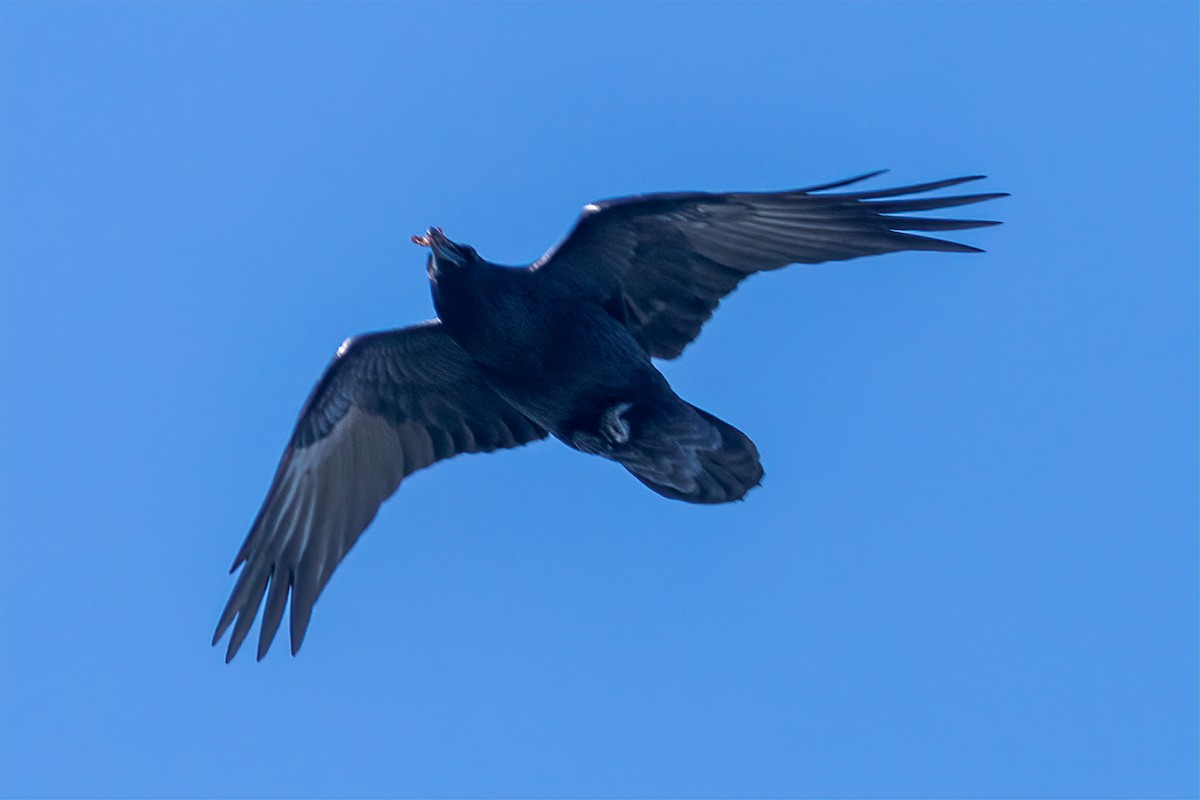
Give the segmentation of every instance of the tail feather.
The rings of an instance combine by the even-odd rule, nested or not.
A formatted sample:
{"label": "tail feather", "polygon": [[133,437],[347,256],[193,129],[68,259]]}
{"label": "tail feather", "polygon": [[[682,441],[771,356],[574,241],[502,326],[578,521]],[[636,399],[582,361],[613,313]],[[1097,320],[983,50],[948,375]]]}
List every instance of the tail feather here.
{"label": "tail feather", "polygon": [[[763,472],[757,449],[751,440],[740,430],[703,410],[684,402],[690,412],[667,427],[675,429],[658,431],[664,435],[660,441],[669,442],[677,455],[665,459],[642,447],[636,458],[624,457],[618,459],[640,481],[655,492],[666,497],[694,503],[715,504],[742,499],[749,490],[760,484]],[[679,430],[685,419],[688,431]]]}

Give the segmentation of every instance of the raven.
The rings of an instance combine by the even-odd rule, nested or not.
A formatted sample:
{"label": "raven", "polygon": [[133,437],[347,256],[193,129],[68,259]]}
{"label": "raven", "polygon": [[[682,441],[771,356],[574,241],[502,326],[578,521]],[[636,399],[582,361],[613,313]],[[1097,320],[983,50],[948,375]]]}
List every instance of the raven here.
{"label": "raven", "polygon": [[756,447],[742,431],[678,397],[651,359],[674,359],[694,340],[725,294],[754,272],[905,250],[981,252],[974,247],[908,232],[968,229],[997,222],[903,215],[1004,197],[1006,193],[907,198],[983,178],[968,176],[884,190],[824,193],[881,174],[874,173],[794,191],[767,193],[660,193],[587,204],[569,236],[534,263],[518,268],[495,265],[434,227],[412,241],[430,249],[427,266],[437,318],[411,327],[353,337],[344,342],[305,403],[266,496],[230,571],[242,570],[215,630],[214,646],[233,624],[225,661],[235,656],[266,598],[256,657],[262,659],[274,639],[291,593],[290,637],[293,656],[300,648],[316,600],[336,567],[405,476],[453,455],[515,447],[552,435],[570,447],[615,461],[660,496],[696,503],[721,503],[741,499],[764,475]]}

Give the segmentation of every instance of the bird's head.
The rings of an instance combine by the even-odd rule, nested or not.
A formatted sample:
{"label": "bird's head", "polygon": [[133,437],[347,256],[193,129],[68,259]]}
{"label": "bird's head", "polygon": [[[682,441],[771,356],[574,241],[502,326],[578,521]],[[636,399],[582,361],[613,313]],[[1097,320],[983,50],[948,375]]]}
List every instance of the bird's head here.
{"label": "bird's head", "polygon": [[431,281],[436,281],[441,275],[451,272],[464,270],[478,258],[475,250],[469,246],[454,242],[445,235],[440,227],[430,227],[424,236],[413,235],[410,240],[419,245],[430,248],[430,254],[427,264],[428,273]]}

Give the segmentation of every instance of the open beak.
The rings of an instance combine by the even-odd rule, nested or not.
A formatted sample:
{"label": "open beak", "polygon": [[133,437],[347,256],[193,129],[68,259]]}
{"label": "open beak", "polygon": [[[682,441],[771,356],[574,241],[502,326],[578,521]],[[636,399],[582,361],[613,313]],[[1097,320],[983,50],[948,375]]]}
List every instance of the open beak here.
{"label": "open beak", "polygon": [[426,233],[422,236],[415,235],[411,237],[411,241],[421,246],[430,248],[431,252],[427,267],[432,279],[438,273],[440,264],[453,264],[461,262],[461,257],[440,227],[434,226],[427,229]]}
{"label": "open beak", "polygon": [[444,245],[447,240],[441,228],[436,226],[427,228],[426,235],[414,235],[410,237],[412,242],[420,246],[444,250]]}

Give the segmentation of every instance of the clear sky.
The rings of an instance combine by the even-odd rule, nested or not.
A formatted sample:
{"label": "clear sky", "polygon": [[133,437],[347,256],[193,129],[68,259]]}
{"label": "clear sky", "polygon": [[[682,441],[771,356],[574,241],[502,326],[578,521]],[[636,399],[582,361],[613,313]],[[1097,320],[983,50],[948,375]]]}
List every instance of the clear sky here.
{"label": "clear sky", "polygon": [[[6,796],[1194,796],[1197,791],[1197,13],[1195,3],[763,3],[759,4],[11,3],[0,4],[0,643],[0,793]],[[323,594],[299,658],[277,645],[261,664],[246,651],[229,667],[208,640],[233,581],[225,572],[260,502],[303,399],[343,337],[431,317],[423,254],[407,237],[433,223],[501,263],[537,258],[593,199],[659,190],[780,190],[890,167],[872,188],[980,172],[1013,197],[969,210],[1007,224],[960,235],[987,255],[904,254],[760,275],[731,296],[683,359],[662,367],[682,396],[745,429],[761,450],[767,478],[742,504],[699,508],[657,497],[618,467],[550,442],[499,455],[463,457],[412,477],[385,507]]]}

